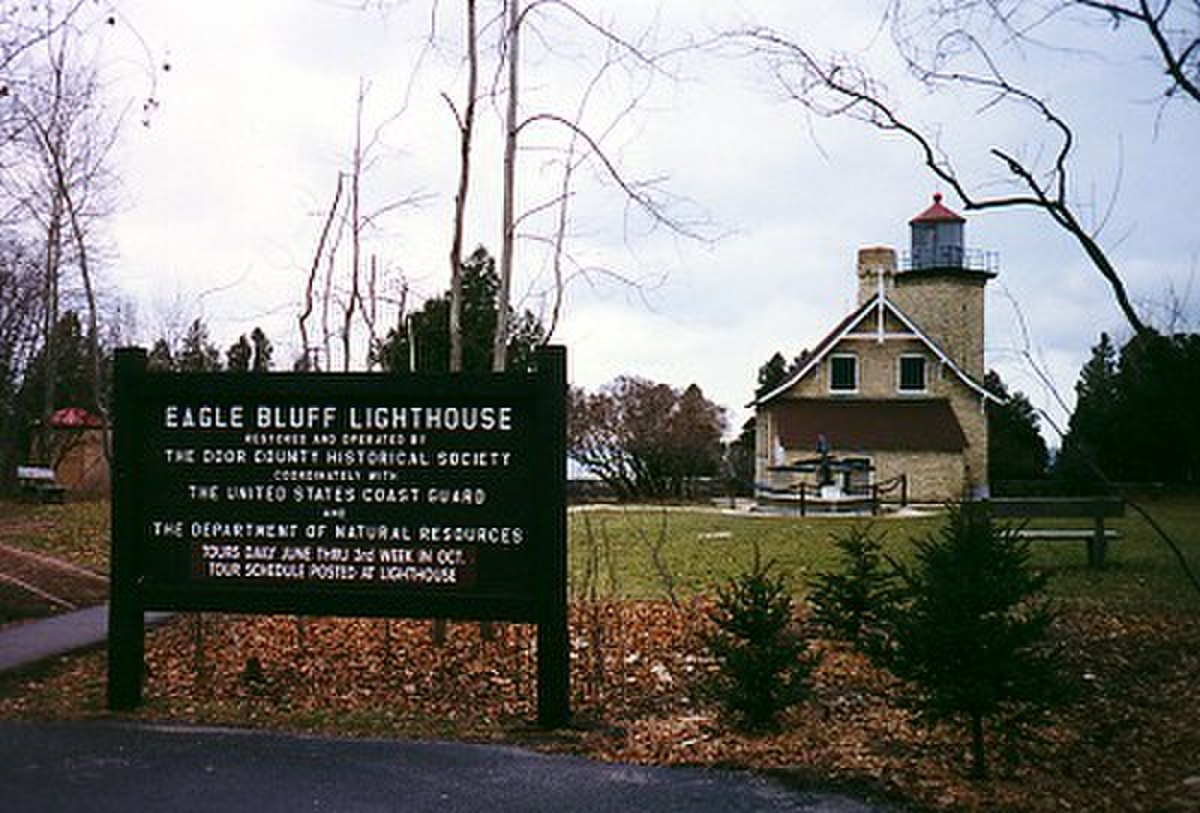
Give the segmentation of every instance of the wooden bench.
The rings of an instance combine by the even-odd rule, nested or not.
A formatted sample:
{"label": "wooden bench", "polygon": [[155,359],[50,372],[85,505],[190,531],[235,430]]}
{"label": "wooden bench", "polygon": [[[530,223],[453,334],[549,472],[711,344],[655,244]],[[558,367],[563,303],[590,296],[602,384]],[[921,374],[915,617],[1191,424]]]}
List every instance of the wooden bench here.
{"label": "wooden bench", "polygon": [[65,488],[57,482],[54,470],[46,467],[28,466],[17,466],[17,480],[21,495],[26,501],[46,503],[63,503],[65,495]]}
{"label": "wooden bench", "polygon": [[1091,525],[1083,528],[1061,527],[1031,527],[1027,524],[1016,530],[1017,536],[1023,539],[1045,541],[1082,541],[1086,543],[1088,565],[1095,568],[1103,567],[1108,543],[1121,538],[1117,530],[1105,527],[1105,520],[1125,516],[1125,502],[1119,497],[1098,496],[1073,498],[998,498],[980,501],[979,505],[995,519],[1012,519],[1024,521],[1047,519],[1091,519]]}

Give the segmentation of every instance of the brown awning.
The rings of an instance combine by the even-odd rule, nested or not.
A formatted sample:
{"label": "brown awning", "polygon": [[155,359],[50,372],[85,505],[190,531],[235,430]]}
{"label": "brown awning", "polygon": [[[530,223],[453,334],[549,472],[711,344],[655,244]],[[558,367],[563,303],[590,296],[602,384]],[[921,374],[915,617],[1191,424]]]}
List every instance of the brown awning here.
{"label": "brown awning", "polygon": [[780,401],[771,407],[778,423],[781,442],[788,449],[816,449],[819,436],[824,436],[830,448],[843,453],[853,451],[916,451],[961,452],[967,445],[966,437],[948,401],[943,399],[901,400],[870,400],[804,399]]}

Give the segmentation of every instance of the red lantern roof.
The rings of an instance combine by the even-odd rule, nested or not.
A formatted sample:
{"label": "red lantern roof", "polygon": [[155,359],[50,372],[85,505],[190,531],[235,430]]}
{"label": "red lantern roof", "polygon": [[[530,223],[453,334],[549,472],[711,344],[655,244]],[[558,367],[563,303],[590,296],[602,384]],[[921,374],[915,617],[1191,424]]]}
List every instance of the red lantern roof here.
{"label": "red lantern roof", "polygon": [[70,407],[57,410],[52,414],[49,420],[50,426],[56,428],[69,428],[73,429],[86,428],[100,428],[103,424],[100,418],[82,408],[76,407]]}
{"label": "red lantern roof", "polygon": [[964,218],[942,204],[943,195],[936,192],[933,196],[933,204],[923,212],[912,219],[909,224],[933,222],[966,222]]}

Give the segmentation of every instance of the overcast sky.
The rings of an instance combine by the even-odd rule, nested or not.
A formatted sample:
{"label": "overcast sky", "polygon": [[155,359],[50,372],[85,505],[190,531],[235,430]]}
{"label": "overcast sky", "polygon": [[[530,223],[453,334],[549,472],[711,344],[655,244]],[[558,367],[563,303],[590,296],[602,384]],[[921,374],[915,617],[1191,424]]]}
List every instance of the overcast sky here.
{"label": "overcast sky", "polygon": [[[132,38],[114,36],[107,55],[121,76],[112,93],[138,99],[148,81],[139,66],[158,65],[155,93],[160,105],[144,128],[133,114],[117,157],[123,182],[121,210],[109,229],[115,252],[108,279],[136,303],[142,340],[148,343],[174,321],[203,315],[222,348],[260,324],[286,365],[298,350],[297,320],[307,272],[339,173],[349,168],[360,82],[365,83],[364,130],[375,139],[363,184],[364,210],[417,199],[381,218],[366,242],[391,293],[406,283],[411,302],[445,290],[456,159],[456,129],[442,92],[460,99],[464,82],[457,4],[442,2],[434,48],[428,47],[429,0],[389,4],[283,0],[171,2],[144,0],[120,6],[151,53],[148,58]],[[791,357],[820,339],[853,305],[855,251],[866,244],[907,248],[908,222],[940,189],[910,144],[849,121],[814,120],[781,94],[760,61],[690,50],[669,60],[659,72],[609,70],[590,95],[585,121],[630,181],[660,180],[672,214],[709,238],[698,242],[653,225],[628,206],[597,162],[580,169],[571,202],[570,253],[590,274],[573,278],[557,339],[569,346],[571,379],[590,389],[628,373],[682,387],[694,382],[729,411],[735,428],[746,417],[758,367],[778,349]],[[1070,196],[1088,219],[1105,222],[1102,239],[1142,305],[1177,300],[1193,330],[1200,307],[1193,289],[1200,252],[1196,197],[1200,184],[1200,105],[1158,103],[1163,81],[1135,29],[1072,28],[1072,51],[1028,49],[1011,69],[1078,124],[1079,152]],[[986,149],[999,143],[1033,160],[1051,143],[1035,119],[959,97],[928,95],[901,81],[894,52],[874,2],[581,2],[579,6],[654,50],[750,24],[769,24],[818,52],[853,52],[889,79],[902,106],[921,122],[938,123],[940,136],[975,189],[987,191],[1004,175]],[[969,216],[967,244],[1000,253],[1000,273],[988,292],[988,363],[1041,406],[1053,403],[1021,358],[1023,312],[1033,352],[1069,399],[1078,369],[1102,330],[1128,335],[1105,284],[1070,240],[1034,212],[1008,211]],[[551,7],[522,55],[524,112],[574,115],[607,47],[579,21]],[[490,100],[482,106],[467,243],[499,251],[499,109]],[[552,126],[530,126],[519,166],[520,204],[525,210],[553,197],[564,140]],[[533,239],[521,243],[515,287],[519,307],[544,310],[549,283],[544,245]],[[493,83],[495,53],[486,52],[484,85]],[[526,232],[547,234],[545,218],[528,220]],[[640,105],[623,119],[616,115],[636,93]],[[494,13],[491,0],[480,0],[484,19]],[[657,20],[653,39],[641,36]]]}

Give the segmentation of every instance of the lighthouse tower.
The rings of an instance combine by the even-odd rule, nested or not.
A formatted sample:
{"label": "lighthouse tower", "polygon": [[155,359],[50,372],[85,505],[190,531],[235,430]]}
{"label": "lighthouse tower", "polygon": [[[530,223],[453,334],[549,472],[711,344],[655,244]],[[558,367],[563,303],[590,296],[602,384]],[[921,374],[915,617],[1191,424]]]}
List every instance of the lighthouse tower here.
{"label": "lighthouse tower", "polygon": [[934,194],[932,205],[910,221],[910,249],[899,271],[894,275],[890,298],[917,322],[938,345],[967,373],[980,382],[984,376],[984,293],[987,282],[996,275],[994,254],[966,248],[964,238],[966,220],[944,205],[940,194]]}

